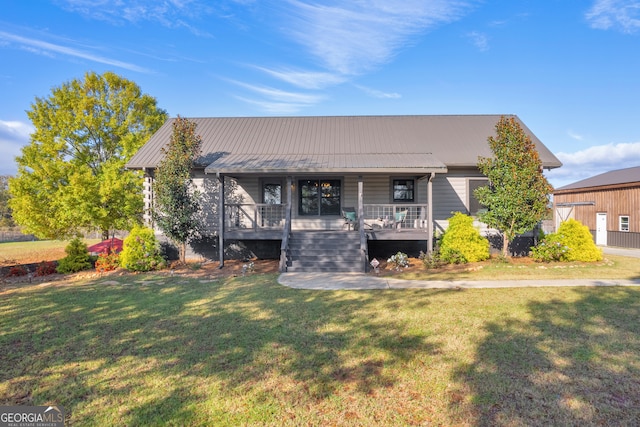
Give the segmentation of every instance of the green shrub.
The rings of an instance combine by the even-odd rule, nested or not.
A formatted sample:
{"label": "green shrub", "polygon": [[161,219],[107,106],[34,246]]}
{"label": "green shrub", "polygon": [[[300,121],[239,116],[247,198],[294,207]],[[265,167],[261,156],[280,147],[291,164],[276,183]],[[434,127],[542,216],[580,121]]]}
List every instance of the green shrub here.
{"label": "green shrub", "polygon": [[562,241],[569,249],[565,257],[565,261],[582,261],[586,262],[599,261],[603,259],[602,250],[596,246],[591,233],[587,226],[574,219],[570,219],[560,224],[557,232],[561,237]]}
{"label": "green shrub", "polygon": [[81,239],[76,237],[66,246],[65,251],[67,256],[58,261],[57,272],[60,273],[65,274],[78,272],[83,270],[87,270],[92,268],[91,258],[88,251],[87,246]]}
{"label": "green shrub", "polygon": [[533,248],[531,253],[533,258],[537,261],[542,261],[546,262],[555,261],[578,261],[587,262],[600,261],[603,257],[601,249],[596,246],[591,233],[588,228],[575,219],[571,219],[562,222],[556,233],[551,233],[546,236],[539,245]]}
{"label": "green shrub", "polygon": [[542,238],[539,242],[537,246],[531,248],[530,256],[537,262],[547,262],[562,261],[569,249],[562,241],[561,236],[555,233],[551,233]]}
{"label": "green shrub", "polygon": [[444,262],[457,264],[461,263],[476,262],[488,259],[490,255],[488,239],[480,235],[478,229],[473,226],[473,217],[457,212],[449,219],[449,226],[442,236],[440,243],[440,259]]}
{"label": "green shrub", "polygon": [[136,226],[131,231],[129,235],[123,242],[123,249],[120,255],[120,265],[124,268],[131,271],[143,272],[163,268],[165,264],[164,260],[161,256],[158,242],[152,229],[144,227]]}

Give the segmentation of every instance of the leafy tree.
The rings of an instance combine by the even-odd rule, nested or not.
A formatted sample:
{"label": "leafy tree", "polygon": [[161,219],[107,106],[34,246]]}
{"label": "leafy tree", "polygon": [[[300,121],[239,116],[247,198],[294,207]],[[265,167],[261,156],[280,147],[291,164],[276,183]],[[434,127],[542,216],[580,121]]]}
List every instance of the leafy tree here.
{"label": "leafy tree", "polygon": [[197,124],[184,118],[178,117],[173,124],[173,132],[168,147],[163,149],[164,157],[155,172],[153,185],[154,193],[154,204],[153,217],[156,225],[166,236],[178,245],[180,253],[180,261],[184,263],[186,256],[186,243],[199,232],[201,206],[199,202],[200,194],[195,188],[191,176],[191,172],[194,162],[200,156],[201,140],[200,136],[195,133]]}
{"label": "leafy tree", "polygon": [[478,188],[474,193],[479,202],[486,207],[487,211],[480,214],[479,219],[491,227],[498,229],[503,234],[503,255],[508,257],[508,245],[518,235],[533,229],[548,211],[549,195],[553,189],[542,173],[542,163],[534,144],[513,117],[509,118],[502,117],[496,125],[497,138],[489,137],[488,142],[495,157],[490,158],[480,158],[478,164],[480,171],[489,178],[489,185]]}
{"label": "leafy tree", "polygon": [[136,84],[110,72],[101,75],[91,72],[85,74],[84,80],[73,80],[53,89],[51,95],[46,98],[37,98],[27,113],[35,128],[28,144],[17,158],[18,174],[8,182],[12,198],[10,203],[15,221],[24,227],[24,231],[32,233],[41,238],[63,238],[76,235],[81,228],[98,229],[106,239],[112,229],[128,229],[137,221],[143,208],[142,179],[139,172],[125,170],[124,166],[131,157],[163,123],[167,116],[165,111],[157,107],[155,98],[143,93]]}
{"label": "leafy tree", "polygon": [[0,176],[0,227],[12,227],[14,224],[10,207],[9,206],[9,201],[11,197],[9,192],[8,183],[9,176]]}

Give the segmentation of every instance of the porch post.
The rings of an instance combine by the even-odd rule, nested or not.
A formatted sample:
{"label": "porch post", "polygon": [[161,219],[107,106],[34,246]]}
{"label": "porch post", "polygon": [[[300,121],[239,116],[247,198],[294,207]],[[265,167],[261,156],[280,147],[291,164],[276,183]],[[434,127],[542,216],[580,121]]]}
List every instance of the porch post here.
{"label": "porch post", "polygon": [[433,252],[433,234],[434,230],[433,217],[433,202],[432,185],[432,181],[435,176],[435,173],[431,173],[428,180],[427,193],[427,202],[428,204],[427,209],[428,215],[427,222],[428,226],[427,231],[427,253],[430,254]]}
{"label": "porch post", "polygon": [[217,268],[222,268],[224,265],[224,244],[225,222],[225,179],[223,174],[217,174],[219,185],[218,213],[218,235],[219,257],[219,267]]}
{"label": "porch post", "polygon": [[368,257],[368,250],[366,236],[364,228],[364,217],[363,194],[363,176],[359,175],[358,178],[358,211],[357,215],[358,221],[358,226],[360,241],[360,252],[362,267],[364,272],[368,272],[369,268]]}

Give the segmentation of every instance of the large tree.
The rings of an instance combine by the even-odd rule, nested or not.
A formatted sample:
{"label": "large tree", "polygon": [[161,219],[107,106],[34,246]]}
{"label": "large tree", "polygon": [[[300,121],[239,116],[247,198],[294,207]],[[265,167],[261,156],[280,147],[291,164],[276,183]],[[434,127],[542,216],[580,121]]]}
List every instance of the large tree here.
{"label": "large tree", "polygon": [[10,207],[9,206],[10,195],[8,187],[8,182],[9,176],[3,174],[0,178],[0,227],[12,227],[14,224]]}
{"label": "large tree", "polygon": [[157,107],[155,98],[143,93],[135,83],[110,72],[101,75],[90,72],[85,74],[84,80],[75,79],[52,89],[52,93],[47,98],[36,98],[27,114],[35,128],[28,145],[23,147],[21,155],[17,157],[18,175],[9,182],[12,198],[10,203],[15,221],[40,238],[64,238],[78,234],[83,229],[98,229],[105,238],[115,229],[128,229],[138,220],[143,208],[141,173],[125,170],[125,164],[131,157],[164,122],[168,116],[165,111]]}
{"label": "large tree", "polygon": [[201,138],[196,133],[196,123],[184,118],[178,117],[173,123],[173,131],[168,147],[163,150],[164,157],[155,171],[153,184],[154,200],[153,218],[156,225],[168,238],[178,245],[181,262],[185,263],[187,242],[200,231],[200,194],[195,188],[191,174],[194,163],[201,153]]}
{"label": "large tree", "polygon": [[510,243],[516,236],[533,229],[545,215],[548,210],[549,198],[552,188],[543,174],[541,160],[533,142],[513,117],[502,117],[496,125],[496,137],[489,137],[488,142],[494,156],[489,158],[479,158],[478,166],[481,172],[489,178],[489,185],[476,189],[475,194],[478,201],[488,209],[479,215],[481,221],[501,232],[503,237],[503,256],[509,256],[508,248]]}

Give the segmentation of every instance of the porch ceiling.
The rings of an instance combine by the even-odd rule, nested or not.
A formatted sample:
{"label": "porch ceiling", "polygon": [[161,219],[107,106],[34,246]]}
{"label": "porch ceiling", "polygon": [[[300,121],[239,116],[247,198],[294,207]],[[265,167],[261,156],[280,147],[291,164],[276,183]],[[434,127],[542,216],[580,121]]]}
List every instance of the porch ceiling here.
{"label": "porch ceiling", "polygon": [[205,168],[205,173],[235,174],[240,173],[280,173],[284,174],[317,172],[328,173],[391,173],[395,174],[410,173],[414,174],[425,173],[447,173],[446,165],[430,153],[376,153],[374,154],[291,154],[287,155],[279,154],[225,154],[219,157]]}

